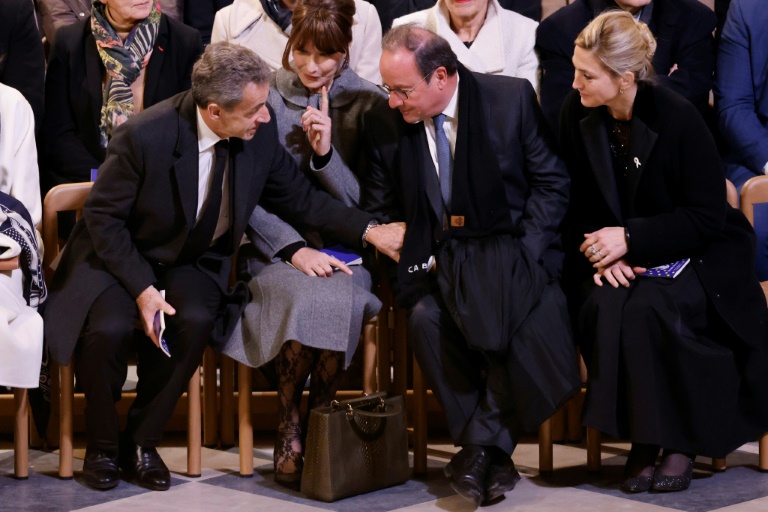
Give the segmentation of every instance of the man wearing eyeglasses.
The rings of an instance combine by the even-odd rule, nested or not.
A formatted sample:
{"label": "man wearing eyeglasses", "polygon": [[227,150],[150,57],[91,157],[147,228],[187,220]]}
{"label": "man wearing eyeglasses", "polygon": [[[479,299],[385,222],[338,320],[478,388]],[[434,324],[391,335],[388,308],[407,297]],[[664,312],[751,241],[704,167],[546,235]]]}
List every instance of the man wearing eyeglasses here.
{"label": "man wearing eyeglasses", "polygon": [[520,478],[510,458],[521,432],[536,429],[580,386],[564,298],[558,283],[561,258],[558,230],[567,207],[569,180],[564,166],[556,154],[530,82],[522,79],[471,73],[458,62],[448,43],[439,36],[410,24],[393,28],[384,38],[380,69],[390,105],[371,110],[365,118],[367,167],[363,206],[384,222],[404,222],[406,227],[401,250],[390,255],[398,264],[392,269],[398,301],[409,312],[409,341],[430,385],[445,410],[453,442],[461,448],[444,470],[456,492],[476,505],[500,499]]}

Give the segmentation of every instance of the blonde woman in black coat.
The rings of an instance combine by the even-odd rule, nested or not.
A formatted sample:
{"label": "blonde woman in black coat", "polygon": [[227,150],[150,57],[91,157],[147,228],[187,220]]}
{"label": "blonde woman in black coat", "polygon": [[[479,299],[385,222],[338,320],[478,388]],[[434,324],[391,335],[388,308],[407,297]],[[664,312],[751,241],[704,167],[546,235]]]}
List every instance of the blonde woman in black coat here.
{"label": "blonde woman in black coat", "polygon": [[[694,456],[721,457],[768,429],[765,373],[768,337],[765,300],[753,271],[754,235],[744,216],[726,204],[725,184],[715,144],[695,107],[671,90],[653,84],[651,60],[657,43],[646,26],[625,12],[615,11],[598,16],[577,38],[573,61],[575,66],[574,91],[565,101],[561,121],[561,142],[572,179],[567,275],[572,303],[578,307],[578,337],[589,368],[589,387],[583,423],[613,436],[628,437],[632,442],[622,487],[626,492],[685,490],[690,484]],[[651,277],[657,266],[688,263],[676,277]],[[657,456],[663,448],[662,462],[655,468]]]}

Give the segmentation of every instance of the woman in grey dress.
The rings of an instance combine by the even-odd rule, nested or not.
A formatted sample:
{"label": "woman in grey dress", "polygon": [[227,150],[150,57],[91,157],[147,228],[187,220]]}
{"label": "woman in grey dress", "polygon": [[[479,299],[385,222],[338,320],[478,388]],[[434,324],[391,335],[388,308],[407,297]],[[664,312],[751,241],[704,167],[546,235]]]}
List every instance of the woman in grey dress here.
{"label": "woman in grey dress", "polygon": [[[290,224],[258,206],[250,220],[249,236],[259,256],[248,261],[252,299],[224,352],[241,362],[257,367],[273,359],[279,379],[278,396],[279,425],[274,455],[275,481],[290,487],[299,486],[302,467],[302,424],[299,406],[302,392],[310,375],[310,408],[329,404],[333,397],[341,370],[347,366],[357,346],[362,326],[376,315],[382,304],[371,292],[371,276],[362,266],[348,266],[320,250],[336,243]],[[274,112],[280,139],[311,181],[347,205],[357,205],[360,198],[359,178],[361,154],[359,149],[363,113],[384,99],[376,86],[358,77],[347,65],[355,5],[353,0],[304,0],[294,10],[292,31],[283,56],[283,68],[277,70],[272,82],[268,102]]]}

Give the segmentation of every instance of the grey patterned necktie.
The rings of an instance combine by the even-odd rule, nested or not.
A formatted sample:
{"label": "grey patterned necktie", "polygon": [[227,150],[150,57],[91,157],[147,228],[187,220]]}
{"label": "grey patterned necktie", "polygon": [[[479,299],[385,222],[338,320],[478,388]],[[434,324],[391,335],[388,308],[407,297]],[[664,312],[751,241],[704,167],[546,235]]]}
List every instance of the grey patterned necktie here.
{"label": "grey patterned necktie", "polygon": [[432,118],[435,126],[435,130],[436,152],[438,165],[441,193],[447,211],[450,211],[453,158],[452,159],[449,141],[443,127],[443,125],[446,115],[441,113]]}

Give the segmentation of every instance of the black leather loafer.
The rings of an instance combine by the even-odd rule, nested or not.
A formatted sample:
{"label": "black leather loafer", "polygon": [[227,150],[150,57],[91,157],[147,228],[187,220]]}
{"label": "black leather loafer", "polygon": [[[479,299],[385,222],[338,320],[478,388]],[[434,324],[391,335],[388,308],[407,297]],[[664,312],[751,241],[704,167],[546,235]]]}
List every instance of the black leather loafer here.
{"label": "black leather loafer", "polygon": [[89,487],[100,490],[106,490],[111,489],[117,486],[119,482],[119,471],[117,457],[104,451],[96,450],[87,450],[84,462],[82,475],[84,481]]}
{"label": "black leather loafer", "polygon": [[170,472],[154,447],[146,448],[135,446],[127,453],[121,452],[121,466],[127,477],[139,485],[148,489],[161,491],[168,490],[170,486]]}
{"label": "black leather loafer", "polygon": [[485,502],[490,502],[494,501],[502,496],[507,492],[512,491],[521,478],[510,457],[505,454],[504,458],[500,460],[494,459],[489,466],[486,476],[485,485]]}
{"label": "black leather loafer", "polygon": [[490,456],[482,446],[474,445],[468,445],[458,452],[444,468],[444,472],[451,480],[451,485],[455,492],[464,498],[478,506],[485,500],[485,484],[486,476],[490,463]]}

